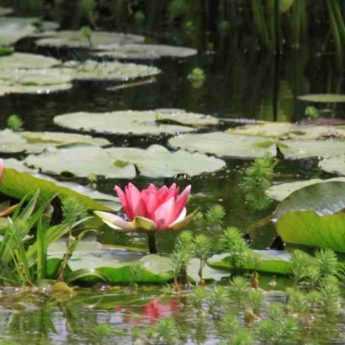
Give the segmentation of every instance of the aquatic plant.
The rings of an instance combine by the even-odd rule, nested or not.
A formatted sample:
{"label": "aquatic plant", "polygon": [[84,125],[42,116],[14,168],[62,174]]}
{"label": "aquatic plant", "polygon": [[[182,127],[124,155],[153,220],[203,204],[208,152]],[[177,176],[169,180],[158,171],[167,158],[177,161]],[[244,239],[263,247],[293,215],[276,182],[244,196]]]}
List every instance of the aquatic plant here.
{"label": "aquatic plant", "polygon": [[204,70],[198,67],[196,67],[188,74],[187,79],[191,82],[193,87],[195,88],[199,88],[204,84],[206,77]]}
{"label": "aquatic plant", "polygon": [[24,123],[20,116],[15,114],[11,114],[7,119],[7,123],[6,121],[7,128],[8,128],[14,131],[19,131],[23,130],[23,125]]}
{"label": "aquatic plant", "polygon": [[110,213],[98,211],[95,212],[107,225],[116,230],[120,230],[130,232],[145,232],[148,236],[150,253],[157,253],[155,234],[158,231],[171,231],[181,229],[191,221],[193,214],[187,215],[186,205],[191,191],[191,185],[187,186],[181,193],[179,187],[174,183],[169,187],[165,185],[159,188],[152,184],[140,191],[130,182],[123,191],[119,186],[115,186],[115,190],[118,195],[124,211],[126,219]]}
{"label": "aquatic plant", "polygon": [[274,174],[274,169],[277,163],[276,159],[267,156],[262,158],[257,158],[245,171],[240,185],[245,194],[245,200],[249,207],[253,208],[255,210],[262,210],[270,206],[272,202],[270,198],[265,195],[265,191],[271,186]]}

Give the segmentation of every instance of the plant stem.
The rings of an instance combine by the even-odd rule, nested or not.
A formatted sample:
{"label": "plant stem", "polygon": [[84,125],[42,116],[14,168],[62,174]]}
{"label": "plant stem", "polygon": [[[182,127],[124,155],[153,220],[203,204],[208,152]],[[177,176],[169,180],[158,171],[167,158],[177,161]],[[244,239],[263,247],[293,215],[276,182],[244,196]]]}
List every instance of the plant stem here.
{"label": "plant stem", "polygon": [[156,237],[154,232],[149,232],[148,235],[148,245],[150,254],[156,254],[158,252],[157,249],[156,241]]}

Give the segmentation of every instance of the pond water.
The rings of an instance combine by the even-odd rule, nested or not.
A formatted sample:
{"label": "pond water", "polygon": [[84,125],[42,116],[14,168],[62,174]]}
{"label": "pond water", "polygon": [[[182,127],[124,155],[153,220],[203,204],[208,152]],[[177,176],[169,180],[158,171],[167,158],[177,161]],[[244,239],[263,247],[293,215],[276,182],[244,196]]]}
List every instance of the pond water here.
{"label": "pond water", "polygon": [[[310,104],[297,100],[298,95],[312,93],[341,93],[345,92],[344,75],[340,70],[333,55],[321,55],[313,53],[312,42],[298,50],[287,51],[282,56],[275,56],[257,49],[254,45],[244,49],[230,39],[215,37],[216,50],[202,49],[196,57],[180,60],[162,59],[157,62],[145,62],[160,68],[163,72],[150,83],[130,82],[123,87],[114,84],[79,82],[70,90],[48,95],[11,95],[0,98],[0,127],[5,128],[7,116],[17,114],[23,118],[25,130],[62,130],[53,124],[53,117],[60,114],[81,111],[100,112],[131,109],[142,110],[161,108],[180,108],[188,111],[213,115],[223,119],[286,121],[302,121],[305,117],[305,109]],[[134,335],[144,325],[149,325],[166,316],[174,315],[178,324],[185,332],[185,344],[216,344],[219,339],[217,332],[217,312],[206,308],[195,308],[182,291],[177,297],[168,291],[162,298],[163,288],[149,287],[99,287],[76,290],[73,296],[51,297],[40,291],[34,294],[21,290],[0,292],[0,345],[25,344],[131,344]],[[274,207],[260,211],[253,210],[246,202],[240,184],[244,170],[250,163],[241,161],[227,162],[227,169],[219,173],[190,179],[180,175],[177,180],[183,185],[191,183],[198,198],[192,202],[192,207],[204,210],[209,206],[216,203],[223,205],[226,211],[226,225],[236,226],[246,233],[250,225],[270,214]],[[274,181],[286,181],[321,176],[320,172],[310,162],[278,164]],[[309,344],[329,343],[344,329],[344,323],[328,322],[315,329],[313,335],[308,335]],[[86,54],[76,50],[69,52],[35,48],[31,40],[24,40],[16,46],[18,51],[42,53],[64,59],[68,57],[84,59]],[[253,246],[260,249],[269,247],[275,237],[273,229],[267,228],[265,232],[253,234]],[[112,142],[126,146],[131,145],[145,147],[158,141],[154,138],[121,140],[110,136]],[[206,76],[205,81],[196,87],[187,77],[194,67],[202,68]],[[173,33],[155,39],[165,43],[181,43],[184,35]],[[111,194],[115,180],[98,183],[98,189]],[[170,237],[159,239],[160,248],[166,252],[172,248],[173,242]],[[340,105],[324,111],[335,117],[342,117],[344,108]],[[114,243],[118,238],[108,231],[100,239],[107,243]],[[271,294],[265,298],[282,300],[282,296]],[[138,184],[144,185],[152,180],[140,178]],[[166,307],[158,308],[155,303],[158,299]],[[172,182],[172,180],[153,180],[160,183]],[[158,142],[164,144],[166,139],[159,138]]]}

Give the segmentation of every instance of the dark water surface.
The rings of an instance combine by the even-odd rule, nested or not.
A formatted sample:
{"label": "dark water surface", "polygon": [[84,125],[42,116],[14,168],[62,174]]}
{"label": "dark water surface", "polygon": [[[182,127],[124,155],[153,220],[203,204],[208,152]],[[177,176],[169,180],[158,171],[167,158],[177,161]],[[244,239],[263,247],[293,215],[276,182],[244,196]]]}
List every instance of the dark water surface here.
{"label": "dark water surface", "polygon": [[[319,55],[313,52],[313,45],[304,46],[299,50],[289,50],[279,57],[257,50],[255,45],[245,48],[238,42],[217,37],[217,51],[203,50],[197,57],[178,61],[166,59],[154,64],[162,69],[162,74],[152,83],[109,91],[106,83],[77,83],[72,90],[49,95],[12,95],[0,98],[0,127],[4,128],[8,115],[17,114],[23,118],[25,130],[61,130],[52,123],[53,117],[59,114],[78,111],[92,111],[96,112],[135,109],[143,110],[159,108],[181,108],[189,111],[205,113],[224,118],[238,118],[283,121],[295,121],[303,119],[306,105],[296,99],[298,95],[309,93],[344,93],[344,73],[333,55]],[[13,299],[2,298],[0,302],[0,344],[43,344],[131,344],[130,332],[136,325],[132,313],[140,320],[145,304],[160,293],[158,289],[142,287],[138,288],[120,287],[101,292],[97,290],[83,290],[68,302],[51,300],[45,296],[29,296],[16,298],[14,293],[9,294]],[[193,192],[207,195],[194,205],[204,209],[215,203],[223,204],[227,212],[226,223],[238,227],[244,231],[257,220],[267,215],[271,210],[256,212],[245,205],[242,191],[239,185],[246,162],[229,162],[227,170],[213,176],[198,177],[191,181],[178,178],[180,184],[193,183]],[[205,318],[205,325],[193,325],[193,310],[188,308],[176,316],[177,320],[193,329],[188,344],[213,344],[217,343],[212,324]],[[287,180],[318,175],[317,171],[305,164],[279,166],[277,180]],[[195,66],[202,68],[207,76],[202,87],[194,88],[187,76]],[[254,245],[258,248],[269,246],[274,232],[269,228],[266,233],[254,235]],[[36,50],[29,40],[18,43],[18,50],[35,52]],[[102,191],[111,193],[115,180],[98,185]],[[343,107],[330,108],[332,116],[343,116]],[[45,51],[45,53],[66,59],[66,53],[57,51]],[[173,33],[170,42],[181,42],[181,33]],[[74,58],[86,58],[81,52],[74,51],[68,55]],[[114,240],[108,233],[103,239],[108,242]],[[110,325],[111,330],[104,330],[100,325]],[[150,139],[140,143],[144,146],[150,145]],[[162,240],[162,247],[168,249],[167,241]],[[141,186],[149,181],[139,180]],[[170,179],[158,183],[172,182]],[[169,43],[166,37],[161,40]],[[111,139],[118,143],[116,137]]]}

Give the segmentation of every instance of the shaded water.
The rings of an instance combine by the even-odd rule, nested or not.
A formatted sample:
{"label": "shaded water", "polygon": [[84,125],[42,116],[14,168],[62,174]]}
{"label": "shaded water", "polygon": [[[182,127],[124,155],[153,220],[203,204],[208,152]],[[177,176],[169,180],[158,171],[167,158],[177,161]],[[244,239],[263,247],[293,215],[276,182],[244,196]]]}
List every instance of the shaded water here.
{"label": "shaded water", "polygon": [[[115,91],[107,90],[105,83],[78,83],[72,90],[50,95],[12,95],[0,98],[0,128],[5,126],[7,116],[14,113],[23,117],[25,130],[61,130],[53,125],[52,120],[55,115],[77,111],[92,111],[96,112],[133,109],[177,108],[214,115],[223,118],[238,118],[283,121],[296,121],[304,118],[306,104],[297,100],[297,96],[307,93],[343,93],[345,88],[343,74],[333,55],[315,55],[311,45],[296,51],[292,50],[279,57],[257,50],[255,44],[244,49],[235,41],[227,40],[217,37],[217,50],[212,52],[205,49],[196,57],[184,61],[164,60],[154,64],[163,70],[153,83],[119,89]],[[0,344],[111,344],[131,344],[130,334],[137,323],[131,315],[145,324],[151,321],[140,319],[145,303],[162,292],[155,288],[120,287],[105,291],[82,290],[70,300],[52,300],[44,295],[25,296],[23,303],[21,297],[16,300],[14,292],[10,293],[12,298],[3,298],[0,304]],[[239,186],[243,169],[247,163],[236,161],[228,164],[227,170],[213,176],[198,177],[192,180],[193,192],[205,194],[208,198],[202,198],[193,205],[203,209],[214,203],[221,203],[227,211],[226,224],[240,227],[245,233],[249,225],[268,214],[270,210],[255,212],[245,205],[242,191]],[[207,316],[194,315],[199,311],[188,306],[176,315],[177,321],[186,328],[195,329],[188,337],[188,344],[215,344],[217,337],[214,325]],[[317,176],[319,172],[307,164],[278,166],[278,180]],[[202,67],[207,77],[202,87],[196,88],[186,78],[194,67]],[[254,247],[263,248],[270,245],[273,235],[271,228],[267,233],[254,235]],[[38,52],[28,40],[18,44],[18,50]],[[115,182],[100,183],[99,188],[103,191],[110,193]],[[326,340],[334,337],[341,325],[333,324],[329,334],[325,334]],[[343,116],[343,107],[331,109],[332,116]],[[67,58],[64,52],[44,51],[49,54],[62,58]],[[108,243],[114,240],[113,234],[105,234],[102,239]],[[74,50],[69,57],[84,58],[82,53]],[[180,37],[171,34],[170,42],[180,41]],[[152,141],[146,140],[138,143],[144,146],[149,145]],[[182,177],[178,180],[183,184],[191,182]],[[161,243],[162,248],[168,249],[169,245]],[[103,329],[98,325],[106,325],[111,328]],[[139,184],[148,183],[142,179]]]}

